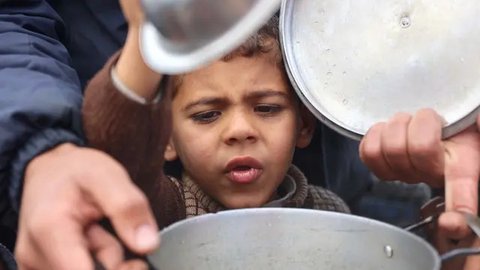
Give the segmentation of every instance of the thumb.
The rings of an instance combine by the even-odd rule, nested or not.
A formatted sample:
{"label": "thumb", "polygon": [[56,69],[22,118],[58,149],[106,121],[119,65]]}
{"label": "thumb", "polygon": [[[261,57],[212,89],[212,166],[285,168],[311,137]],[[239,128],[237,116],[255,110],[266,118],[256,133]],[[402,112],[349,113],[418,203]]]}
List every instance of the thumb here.
{"label": "thumb", "polygon": [[445,161],[445,193],[446,211],[458,211],[470,213],[476,215],[478,211],[478,184],[480,172],[480,134],[475,128],[471,127],[445,142],[445,150],[446,154]]}
{"label": "thumb", "polygon": [[478,181],[480,173],[480,140],[478,131],[473,128],[469,129],[455,136],[445,143],[446,152],[445,165],[445,205],[447,213],[440,221],[440,225],[447,231],[451,231],[452,234],[463,235],[463,232],[469,231],[465,220],[462,218],[460,223],[458,217],[452,213],[448,214],[449,211],[472,213],[476,215],[478,211]]}
{"label": "thumb", "polygon": [[[439,225],[447,237],[451,239],[461,239],[467,236],[470,231],[468,225],[463,217],[459,212],[465,212],[477,215],[476,214],[478,210],[478,172],[471,171],[469,175],[467,172],[459,173],[460,168],[450,168],[446,171],[445,180],[445,208],[446,212],[440,216]],[[472,176],[477,173],[477,176]]]}
{"label": "thumb", "polygon": [[82,182],[82,189],[91,196],[93,200],[103,213],[111,222],[116,232],[129,249],[136,253],[143,254],[153,251],[159,244],[158,229],[147,199],[145,195],[132,183],[126,171],[118,164],[114,162],[109,164],[111,166],[100,166],[105,169],[96,171],[95,177]]}

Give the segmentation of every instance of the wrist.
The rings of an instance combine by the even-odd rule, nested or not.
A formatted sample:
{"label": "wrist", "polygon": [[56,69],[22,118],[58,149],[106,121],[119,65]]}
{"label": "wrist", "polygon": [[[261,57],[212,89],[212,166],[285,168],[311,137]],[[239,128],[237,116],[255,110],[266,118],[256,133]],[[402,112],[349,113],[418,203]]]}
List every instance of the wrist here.
{"label": "wrist", "polygon": [[158,90],[158,86],[162,76],[161,74],[157,73],[147,66],[141,55],[139,40],[139,28],[131,27],[129,30],[125,44],[121,54],[115,66],[118,77],[123,83],[127,87],[133,91],[138,95],[150,101],[156,96]]}
{"label": "wrist", "polygon": [[30,175],[34,174],[37,168],[41,167],[44,162],[44,160],[66,153],[74,151],[80,148],[80,147],[74,144],[70,143],[63,143],[37,156],[30,161],[27,165],[25,171],[25,181],[28,179]]}

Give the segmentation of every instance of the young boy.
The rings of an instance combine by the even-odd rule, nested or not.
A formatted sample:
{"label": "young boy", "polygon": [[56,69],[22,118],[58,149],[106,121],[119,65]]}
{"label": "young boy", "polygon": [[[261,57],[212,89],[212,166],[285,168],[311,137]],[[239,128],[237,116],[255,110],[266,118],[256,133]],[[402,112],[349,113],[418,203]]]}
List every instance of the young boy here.
{"label": "young boy", "polygon": [[[84,105],[84,126],[90,145],[109,153],[123,164],[134,181],[147,195],[160,228],[182,219],[202,214],[237,208],[271,206],[300,207],[348,212],[347,206],[334,194],[321,188],[307,185],[305,177],[291,162],[295,147],[305,147],[310,143],[314,126],[314,118],[302,105],[291,88],[283,67],[278,39],[278,19],[274,18],[254,36],[229,55],[203,68],[181,76],[163,77],[149,69],[143,62],[138,49],[138,25],[141,18],[134,12],[125,14],[130,23],[127,41],[122,52],[113,57],[91,82],[86,90]],[[169,160],[180,159],[184,168],[182,180],[165,176],[161,167],[165,159]]]}
{"label": "young boy", "polygon": [[[274,17],[257,33],[231,54],[201,69],[179,76],[161,79],[163,84],[159,93],[156,87],[161,76],[145,67],[138,50],[138,30],[131,24],[126,44],[118,60],[114,57],[97,75],[87,87],[84,104],[84,126],[90,145],[103,150],[119,160],[127,169],[131,177],[142,189],[148,197],[160,227],[188,217],[228,209],[269,206],[297,207],[349,212],[348,208],[339,197],[320,187],[309,186],[303,174],[291,163],[295,147],[306,147],[310,142],[314,128],[315,119],[301,103],[295,94],[284,71],[278,39],[278,18]],[[163,153],[166,160],[180,159],[184,170],[182,180],[164,176],[161,168],[163,164]]]}

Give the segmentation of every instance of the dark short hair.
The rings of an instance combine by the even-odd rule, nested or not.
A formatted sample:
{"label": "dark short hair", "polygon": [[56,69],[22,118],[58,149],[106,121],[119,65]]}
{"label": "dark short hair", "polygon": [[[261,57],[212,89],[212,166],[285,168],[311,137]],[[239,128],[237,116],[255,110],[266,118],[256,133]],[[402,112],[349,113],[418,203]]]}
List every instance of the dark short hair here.
{"label": "dark short hair", "polygon": [[[239,47],[223,57],[221,61],[228,61],[237,57],[255,57],[261,54],[268,53],[272,53],[282,74],[287,81],[289,81],[284,66],[279,36],[279,14],[278,12],[270,18],[256,33],[251,36],[241,45]],[[183,75],[181,74],[170,77],[173,81],[172,88],[173,86],[173,96],[174,98],[182,82]]]}
{"label": "dark short hair", "polygon": [[279,17],[277,13],[274,16],[270,18],[268,22],[258,30],[255,34],[251,36],[239,47],[230,53],[223,57],[224,62],[239,56],[246,57],[253,57],[265,53],[274,52],[280,64],[282,62],[281,51],[279,39]]}

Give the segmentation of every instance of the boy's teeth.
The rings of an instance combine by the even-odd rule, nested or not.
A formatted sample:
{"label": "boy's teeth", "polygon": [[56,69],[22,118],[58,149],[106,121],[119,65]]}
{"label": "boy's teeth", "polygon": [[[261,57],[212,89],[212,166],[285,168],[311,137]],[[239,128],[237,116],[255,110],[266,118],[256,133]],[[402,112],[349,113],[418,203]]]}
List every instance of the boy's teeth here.
{"label": "boy's teeth", "polygon": [[240,169],[236,168],[229,173],[229,178],[233,181],[239,183],[249,183],[257,179],[261,173],[261,170],[249,167],[242,167],[245,169],[241,170],[238,170]]}
{"label": "boy's teeth", "polygon": [[241,166],[237,167],[233,170],[238,171],[245,171],[250,170],[250,167],[246,166]]}

